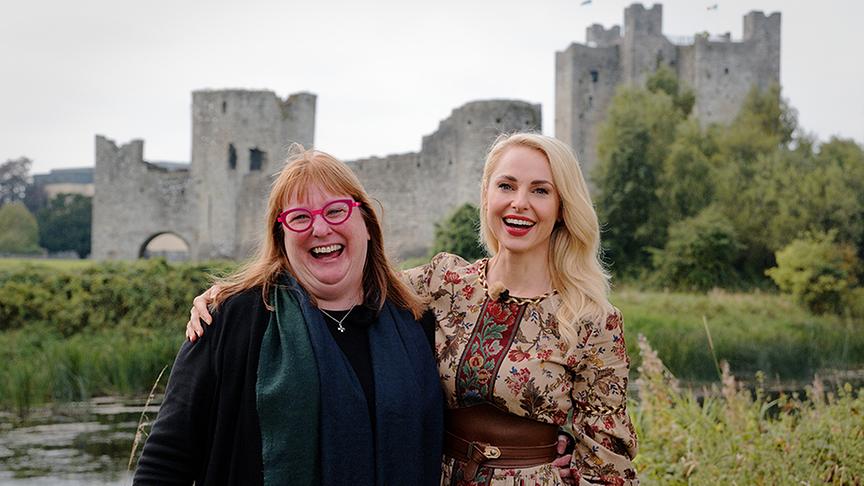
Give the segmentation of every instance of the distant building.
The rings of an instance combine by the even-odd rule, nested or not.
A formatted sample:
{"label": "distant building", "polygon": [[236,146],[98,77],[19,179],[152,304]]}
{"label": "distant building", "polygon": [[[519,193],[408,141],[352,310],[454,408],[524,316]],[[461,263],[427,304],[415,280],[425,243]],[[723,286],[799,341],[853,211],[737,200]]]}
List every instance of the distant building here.
{"label": "distant building", "polygon": [[662,5],[657,4],[648,9],[640,4],[633,4],[624,10],[624,30],[617,26],[607,29],[596,23],[586,29],[586,44],[571,44],[566,50],[556,53],[556,100],[555,131],[556,137],[571,145],[578,154],[584,170],[589,177],[597,160],[596,143],[599,125],[604,121],[608,107],[617,87],[624,84],[639,85],[660,66],[667,66],[677,73],[679,80],[697,96],[693,114],[703,123],[729,123],[734,119],[744,98],[753,86],[763,90],[780,81],[781,15],[775,12],[769,16],[754,10],[743,17],[743,40],[735,42],[728,33],[718,37],[701,34],[687,38],[666,37],[662,32]]}
{"label": "distant building", "polygon": [[41,187],[47,199],[52,198],[58,194],[62,193],[79,194],[91,197],[94,195],[93,167],[83,167],[79,168],[53,169],[47,174],[36,174],[32,177],[34,186]]}

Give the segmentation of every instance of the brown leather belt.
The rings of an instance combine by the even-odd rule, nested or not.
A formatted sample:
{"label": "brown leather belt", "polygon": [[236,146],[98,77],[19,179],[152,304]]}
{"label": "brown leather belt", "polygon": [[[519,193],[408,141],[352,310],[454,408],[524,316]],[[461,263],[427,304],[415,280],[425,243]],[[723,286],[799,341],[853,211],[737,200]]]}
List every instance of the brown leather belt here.
{"label": "brown leather belt", "polygon": [[530,467],[550,463],[557,458],[557,444],[558,426],[528,419],[504,412],[488,404],[482,404],[458,409],[450,409],[445,412],[445,429],[444,448],[445,454],[465,463],[464,478],[468,480],[474,478],[480,466],[505,468],[518,467]]}

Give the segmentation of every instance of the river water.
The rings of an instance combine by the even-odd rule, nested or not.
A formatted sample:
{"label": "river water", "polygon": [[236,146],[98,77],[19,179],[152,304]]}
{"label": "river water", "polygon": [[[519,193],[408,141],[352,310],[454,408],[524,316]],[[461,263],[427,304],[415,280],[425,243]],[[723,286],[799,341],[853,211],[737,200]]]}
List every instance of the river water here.
{"label": "river water", "polygon": [[[34,410],[23,420],[12,414],[0,414],[0,485],[31,486],[128,485],[132,481],[127,469],[136,429],[144,407],[144,401],[112,398],[99,398],[88,402],[65,404]],[[152,421],[159,408],[151,405],[145,411]]]}

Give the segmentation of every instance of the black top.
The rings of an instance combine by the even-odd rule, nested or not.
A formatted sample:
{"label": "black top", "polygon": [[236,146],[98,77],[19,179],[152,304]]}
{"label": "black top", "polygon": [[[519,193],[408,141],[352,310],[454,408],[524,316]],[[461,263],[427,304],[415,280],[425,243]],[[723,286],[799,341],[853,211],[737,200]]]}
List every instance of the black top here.
{"label": "black top", "polygon": [[[370,350],[368,338],[369,326],[377,319],[377,309],[364,305],[351,307],[349,314],[341,324],[345,331],[340,331],[337,320],[342,320],[350,310],[326,310],[326,314],[322,313],[323,320],[327,323],[328,329],[339,347],[348,360],[354,371],[363,390],[374,428],[375,404],[374,383]],[[434,336],[435,318],[431,310],[427,310],[423,315],[420,321],[434,354]]]}

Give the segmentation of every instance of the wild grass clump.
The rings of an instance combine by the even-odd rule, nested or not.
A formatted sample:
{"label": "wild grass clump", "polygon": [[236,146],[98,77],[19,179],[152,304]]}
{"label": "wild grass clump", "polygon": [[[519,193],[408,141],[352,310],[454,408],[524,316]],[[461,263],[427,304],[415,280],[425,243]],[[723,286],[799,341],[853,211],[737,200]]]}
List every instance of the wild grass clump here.
{"label": "wild grass clump", "polygon": [[769,396],[758,378],[754,391],[742,387],[731,373],[727,364],[722,363],[722,384],[705,391],[700,398],[691,390],[684,391],[645,339],[640,334],[638,342],[642,363],[638,377],[638,401],[631,410],[640,440],[640,451],[635,460],[643,484],[756,485],[809,484],[858,485],[864,480],[864,389],[855,390],[847,383],[834,392],[827,392],[817,377],[802,398],[798,394]]}

